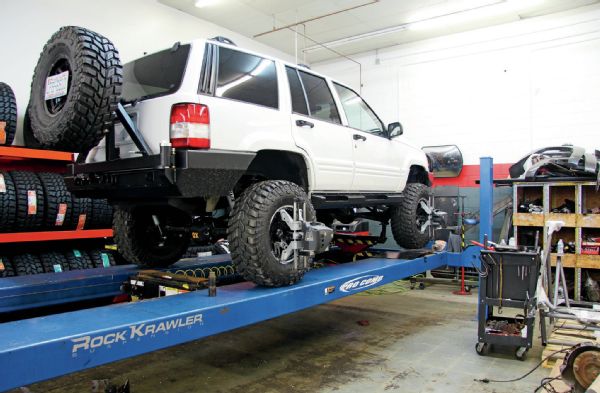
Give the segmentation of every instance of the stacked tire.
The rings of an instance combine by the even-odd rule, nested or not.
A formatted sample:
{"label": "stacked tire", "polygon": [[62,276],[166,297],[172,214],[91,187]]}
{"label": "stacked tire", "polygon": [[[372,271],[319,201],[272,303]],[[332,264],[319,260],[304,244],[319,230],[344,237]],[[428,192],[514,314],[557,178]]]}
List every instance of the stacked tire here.
{"label": "stacked tire", "polygon": [[73,205],[71,193],[67,190],[64,179],[60,174],[54,173],[36,173],[42,185],[46,210],[44,218],[44,228],[51,228],[67,227],[71,223],[72,207]]}
{"label": "stacked tire", "polygon": [[76,198],[68,190],[61,174],[55,173],[39,173],[24,171],[0,171],[0,232],[50,230],[95,229],[110,228],[112,224],[113,210],[105,199]]}
{"label": "stacked tire", "polygon": [[110,251],[99,248],[95,248],[87,250],[73,248],[69,248],[58,251],[48,251],[37,253],[26,253],[0,256],[0,278],[18,276],[31,275],[45,273],[59,273],[72,270],[81,270],[95,268],[105,268],[117,265],[114,256]]}
{"label": "stacked tire", "polygon": [[[84,156],[102,140],[112,125],[122,86],[122,67],[118,52],[110,40],[95,32],[77,26],[67,26],[62,28],[52,36],[44,47],[34,71],[31,87],[31,93],[24,120],[23,137],[28,147],[67,151],[80,153]],[[0,232],[18,232],[48,230],[75,230],[112,227],[113,210],[106,200],[74,197],[67,189],[63,177],[56,173],[38,173],[26,171],[0,171]],[[75,249],[16,253],[0,257],[0,277],[5,277],[111,266],[116,263],[112,254],[100,249],[83,250]],[[7,85],[0,82],[0,145],[11,145],[16,131],[17,108],[13,90]]]}
{"label": "stacked tire", "polygon": [[18,231],[39,230],[44,227],[45,211],[44,191],[40,180],[34,172],[18,171],[11,171],[10,175],[13,181],[15,189],[16,204],[15,221],[13,230]]}
{"label": "stacked tire", "polygon": [[10,86],[5,83],[0,82],[0,145],[11,145],[13,141],[16,132],[17,116],[17,108],[14,94]]}
{"label": "stacked tire", "polygon": [[16,204],[16,197],[15,186],[11,175],[9,172],[0,170],[0,231],[5,232],[9,231],[14,227],[16,219],[16,213],[17,209]]}
{"label": "stacked tire", "polygon": [[8,256],[0,256],[0,278],[9,277],[15,276],[15,272],[11,261]]}
{"label": "stacked tire", "polygon": [[15,255],[11,258],[12,264],[16,275],[18,276],[39,274],[44,273],[44,267],[40,259],[36,254],[29,253]]}
{"label": "stacked tire", "polygon": [[71,270],[70,266],[64,254],[60,252],[54,251],[40,253],[39,257],[45,273],[56,273]]}

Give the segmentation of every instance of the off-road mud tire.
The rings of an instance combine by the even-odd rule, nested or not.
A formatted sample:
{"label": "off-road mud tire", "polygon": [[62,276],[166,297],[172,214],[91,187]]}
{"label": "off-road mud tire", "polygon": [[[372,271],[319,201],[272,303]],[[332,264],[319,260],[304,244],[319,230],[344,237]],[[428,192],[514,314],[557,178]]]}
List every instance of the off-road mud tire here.
{"label": "off-road mud tire", "polygon": [[299,264],[295,268],[294,263],[283,264],[273,255],[270,231],[271,219],[277,210],[286,205],[292,205],[296,199],[307,203],[307,220],[312,221],[315,217],[315,212],[307,195],[302,188],[292,182],[279,180],[270,180],[257,183],[250,186],[236,199],[234,207],[230,215],[228,227],[228,237],[232,260],[237,271],[247,280],[262,286],[277,287],[290,285],[297,282],[301,279],[308,268]]}

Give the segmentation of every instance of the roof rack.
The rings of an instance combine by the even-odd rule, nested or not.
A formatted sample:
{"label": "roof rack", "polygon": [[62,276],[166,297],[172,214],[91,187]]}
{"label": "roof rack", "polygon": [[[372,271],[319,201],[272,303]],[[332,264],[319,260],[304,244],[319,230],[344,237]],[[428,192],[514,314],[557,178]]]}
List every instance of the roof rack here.
{"label": "roof rack", "polygon": [[237,46],[231,39],[221,36],[216,36],[210,39],[211,40],[227,44],[235,46]]}

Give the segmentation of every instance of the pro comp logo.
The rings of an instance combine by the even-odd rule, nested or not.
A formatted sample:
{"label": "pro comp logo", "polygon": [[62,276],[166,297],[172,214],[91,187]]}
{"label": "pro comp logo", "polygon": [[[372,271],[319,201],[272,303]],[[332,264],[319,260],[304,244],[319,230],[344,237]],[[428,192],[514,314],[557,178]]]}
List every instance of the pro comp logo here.
{"label": "pro comp logo", "polygon": [[385,277],[382,275],[368,275],[355,278],[346,282],[339,287],[342,292],[348,292],[361,290],[367,287],[373,286],[381,281]]}

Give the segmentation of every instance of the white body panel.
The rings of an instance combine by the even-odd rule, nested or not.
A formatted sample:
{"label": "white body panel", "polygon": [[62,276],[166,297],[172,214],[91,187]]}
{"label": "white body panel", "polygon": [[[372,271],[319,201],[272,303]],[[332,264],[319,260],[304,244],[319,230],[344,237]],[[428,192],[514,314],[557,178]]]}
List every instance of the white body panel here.
{"label": "white body panel", "polygon": [[[279,100],[278,109],[248,103],[231,99],[199,94],[199,83],[206,40],[193,41],[182,83],[178,91],[173,94],[144,100],[127,109],[150,147],[152,155],[158,153],[161,142],[169,140],[169,127],[171,107],[179,103],[200,103],[208,106],[210,115],[210,149],[250,152],[258,152],[262,150],[279,150],[302,154],[308,170],[309,191],[342,192],[401,192],[404,188],[411,165],[418,165],[427,170],[427,160],[423,152],[408,145],[400,140],[377,136],[348,127],[342,106],[329,78],[316,74],[327,79],[342,119],[341,125],[319,120],[311,117],[292,113],[289,86],[284,66],[297,66],[275,59],[221,43],[214,44],[274,60],[277,68]],[[121,158],[140,156],[133,142],[119,125],[116,130],[116,139]],[[88,161],[104,161],[104,141],[88,155]],[[300,118],[314,124],[313,128],[295,125]],[[367,141],[353,140],[354,133],[364,135]]]}
{"label": "white body panel", "polygon": [[[327,122],[296,114],[292,114],[292,126],[295,143],[301,148],[309,158],[315,173],[312,191],[340,191],[344,192],[351,191],[352,187],[354,171],[352,137],[346,128]],[[296,120],[304,120],[313,124],[313,128],[296,125]]]}

